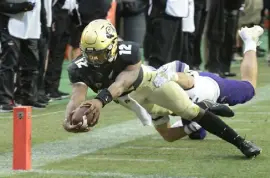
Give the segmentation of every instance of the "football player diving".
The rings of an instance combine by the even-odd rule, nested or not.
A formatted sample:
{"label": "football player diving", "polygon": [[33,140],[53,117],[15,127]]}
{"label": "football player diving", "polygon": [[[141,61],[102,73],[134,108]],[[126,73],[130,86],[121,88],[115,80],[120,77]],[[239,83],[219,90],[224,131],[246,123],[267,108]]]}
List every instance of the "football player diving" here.
{"label": "football player diving", "polygon": [[[128,94],[137,102],[151,114],[159,117],[174,114],[182,117],[188,120],[195,121],[183,128],[176,129],[185,133],[193,130],[193,123],[197,123],[209,132],[234,145],[247,157],[253,157],[260,154],[261,149],[254,144],[246,140],[237,133],[229,126],[218,117],[209,111],[201,108],[190,100],[188,96],[182,88],[175,81],[168,81],[159,86],[156,85],[160,82],[158,78],[162,79],[164,73],[155,71],[147,70],[141,64],[141,57],[139,47],[136,43],[124,41],[118,42],[118,37],[114,26],[109,22],[105,20],[94,20],[85,27],[81,37],[80,47],[83,55],[74,60],[70,65],[68,69],[69,77],[72,84],[72,95],[66,109],[66,115],[62,126],[69,132],[88,129],[83,127],[81,123],[74,125],[72,124],[71,117],[74,110],[78,107],[85,105],[90,106],[86,113],[87,117],[91,115],[92,125],[98,121],[100,112],[105,105],[122,96]],[[89,86],[94,92],[98,93],[94,99],[86,100],[86,94]]]}
{"label": "football player diving", "polygon": [[[245,45],[244,52],[244,57],[240,67],[241,75],[241,80],[235,80],[225,79],[218,76],[212,73],[206,72],[198,72],[189,70],[189,66],[186,64],[179,61],[175,61],[161,66],[158,70],[166,73],[166,76],[163,81],[158,84],[161,85],[168,80],[173,80],[175,72],[178,72],[178,77],[176,82],[186,91],[190,99],[194,102],[200,102],[204,100],[210,100],[214,102],[225,104],[232,106],[245,103],[253,98],[255,91],[257,83],[257,65],[256,48],[259,43],[258,41],[260,36],[263,34],[263,29],[259,26],[255,26],[251,28],[245,27],[238,31],[239,35],[242,39]],[[199,130],[190,134],[189,137],[193,139],[204,139],[206,135],[205,129],[201,128]],[[179,137],[173,137],[166,133],[163,128],[161,133],[166,140],[173,141],[179,139]],[[168,122],[168,117],[164,117],[159,119],[159,121],[153,120],[153,124],[159,124],[162,129],[162,125]],[[187,120],[183,120],[183,124],[188,124],[191,122]]]}

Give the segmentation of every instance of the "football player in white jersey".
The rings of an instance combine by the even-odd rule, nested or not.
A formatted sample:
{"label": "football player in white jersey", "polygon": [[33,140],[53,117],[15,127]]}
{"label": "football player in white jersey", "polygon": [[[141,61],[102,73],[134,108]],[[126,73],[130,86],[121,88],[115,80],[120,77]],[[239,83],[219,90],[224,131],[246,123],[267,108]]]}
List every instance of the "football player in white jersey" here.
{"label": "football player in white jersey", "polygon": [[[176,71],[178,74],[178,78],[176,82],[186,91],[190,98],[194,102],[200,102],[204,100],[211,100],[211,101],[232,106],[245,103],[251,99],[252,99],[255,94],[255,90],[257,83],[257,65],[256,48],[258,44],[259,37],[263,34],[263,29],[259,26],[255,26],[251,28],[243,28],[239,30],[239,34],[243,41],[245,45],[244,52],[244,58],[240,68],[241,74],[241,80],[237,80],[225,79],[218,76],[212,73],[206,72],[198,72],[189,70],[189,66],[186,64],[179,61],[175,61],[164,65],[157,70],[163,71],[168,75],[164,79],[176,78],[172,77]],[[162,131],[161,135],[165,135],[166,140],[172,141],[180,139],[174,136],[171,136],[175,138],[173,140],[166,132],[165,126],[168,121],[167,117],[159,118],[159,122],[154,121],[154,123],[159,124]],[[203,139],[206,135],[206,131],[202,128],[197,131],[189,135],[191,139]],[[183,120],[183,124],[189,124],[191,121]],[[162,85],[167,80],[164,80],[159,84]],[[178,123],[174,124],[177,125]]]}

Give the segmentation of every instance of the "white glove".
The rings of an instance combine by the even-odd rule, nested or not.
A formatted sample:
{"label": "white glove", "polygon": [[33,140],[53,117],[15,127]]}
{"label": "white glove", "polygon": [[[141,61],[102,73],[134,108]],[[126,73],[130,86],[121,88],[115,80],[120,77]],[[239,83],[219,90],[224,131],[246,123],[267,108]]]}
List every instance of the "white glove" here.
{"label": "white glove", "polygon": [[184,126],[184,129],[185,133],[189,135],[190,134],[197,131],[201,128],[202,128],[200,125],[195,122],[191,122],[190,124]]}
{"label": "white glove", "polygon": [[161,68],[157,70],[157,75],[154,80],[153,82],[156,87],[159,87],[166,83],[170,81],[176,81],[178,80],[178,76],[176,72],[174,71],[169,71],[168,68]]}

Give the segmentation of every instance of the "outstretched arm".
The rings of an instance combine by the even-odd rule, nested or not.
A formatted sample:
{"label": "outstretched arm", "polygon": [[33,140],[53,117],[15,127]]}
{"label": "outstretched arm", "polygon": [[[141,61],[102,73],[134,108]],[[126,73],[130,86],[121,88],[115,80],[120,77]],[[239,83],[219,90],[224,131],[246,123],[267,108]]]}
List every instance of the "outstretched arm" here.
{"label": "outstretched arm", "polygon": [[[83,105],[86,104],[92,106],[84,113],[87,115],[90,113],[99,113],[102,107],[109,103],[114,99],[120,96],[126,91],[127,91],[131,88],[133,83],[135,82],[139,75],[141,65],[141,61],[136,64],[127,66],[127,68],[118,75],[115,80],[109,87],[108,89],[104,89],[99,92],[97,96],[93,99],[85,102]],[[96,123],[99,118],[99,115],[94,115],[94,116],[91,121],[91,125],[92,124]]]}
{"label": "outstretched arm", "polygon": [[[69,102],[67,105],[65,114],[65,118],[63,122],[63,126],[66,131],[71,132],[78,132],[82,125],[80,124],[76,125],[72,125],[71,120],[72,115],[74,110],[84,101],[85,101],[86,96],[88,87],[87,86],[87,85],[81,82],[76,83],[72,84],[72,94]],[[82,129],[85,130],[86,132],[86,129]]]}

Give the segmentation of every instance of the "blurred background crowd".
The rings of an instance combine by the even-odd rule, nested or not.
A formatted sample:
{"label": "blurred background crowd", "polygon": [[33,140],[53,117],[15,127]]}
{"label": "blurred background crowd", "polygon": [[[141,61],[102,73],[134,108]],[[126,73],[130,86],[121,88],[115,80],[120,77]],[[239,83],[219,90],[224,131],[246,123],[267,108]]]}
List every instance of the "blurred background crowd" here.
{"label": "blurred background crowd", "polygon": [[[63,62],[65,59],[70,60],[80,56],[79,42],[82,31],[89,22],[95,19],[109,19],[115,26],[119,35],[123,40],[134,41],[141,44],[145,62],[154,67],[158,67],[166,63],[176,60],[180,60],[190,65],[192,70],[207,70],[223,77],[231,77],[237,75],[230,71],[232,60],[242,60],[242,44],[237,34],[237,30],[244,26],[262,25],[269,31],[270,12],[270,0],[0,0],[0,112],[9,112],[18,104],[32,106],[36,108],[45,108],[49,101],[66,98],[70,95],[59,90]],[[265,57],[270,61],[269,49],[257,48],[257,57]],[[270,33],[268,33],[268,43],[270,43]]]}

